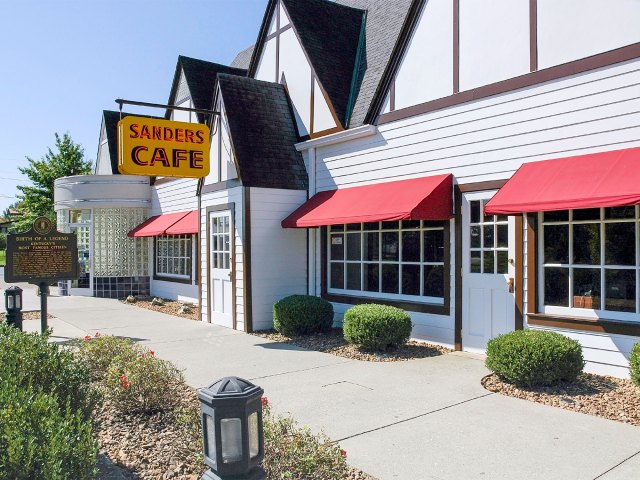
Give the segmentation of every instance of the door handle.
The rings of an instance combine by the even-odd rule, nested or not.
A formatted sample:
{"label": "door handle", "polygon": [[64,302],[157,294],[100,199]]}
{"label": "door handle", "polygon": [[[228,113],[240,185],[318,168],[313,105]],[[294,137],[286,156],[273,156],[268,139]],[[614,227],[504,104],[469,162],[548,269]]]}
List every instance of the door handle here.
{"label": "door handle", "polygon": [[515,288],[514,285],[514,278],[509,278],[507,281],[508,289],[509,293],[514,293]]}

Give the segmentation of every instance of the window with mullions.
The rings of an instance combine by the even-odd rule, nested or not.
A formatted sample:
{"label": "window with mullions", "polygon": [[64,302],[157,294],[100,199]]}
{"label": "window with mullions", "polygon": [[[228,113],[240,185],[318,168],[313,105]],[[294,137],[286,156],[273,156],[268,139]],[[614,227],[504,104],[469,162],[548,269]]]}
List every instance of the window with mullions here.
{"label": "window with mullions", "polygon": [[180,279],[190,279],[192,270],[192,235],[164,235],[156,237],[155,248],[156,275],[166,277]]}
{"label": "window with mullions", "polygon": [[335,225],[328,228],[328,291],[333,293],[444,304],[445,290],[445,261],[448,251],[445,241],[446,235],[445,222],[413,221],[372,222],[359,224]]}
{"label": "window with mullions", "polygon": [[484,207],[489,200],[474,200],[469,202],[470,206],[470,224],[469,228],[470,252],[470,273],[503,274],[508,273],[508,217],[504,215],[483,215]]}
{"label": "window with mullions", "polygon": [[541,215],[542,219],[540,255],[541,261],[541,298],[545,313],[565,313],[570,307],[578,315],[594,314],[598,317],[628,320],[639,320],[640,307],[638,300],[640,265],[638,246],[639,215],[638,206],[601,208],[568,211],[546,212]]}

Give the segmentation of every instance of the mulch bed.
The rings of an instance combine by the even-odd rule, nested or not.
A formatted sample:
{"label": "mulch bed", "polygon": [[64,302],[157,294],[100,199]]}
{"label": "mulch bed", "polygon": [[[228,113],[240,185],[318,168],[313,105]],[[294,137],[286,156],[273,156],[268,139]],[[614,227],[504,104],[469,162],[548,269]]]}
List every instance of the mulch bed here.
{"label": "mulch bed", "polygon": [[342,329],[333,329],[328,332],[304,336],[288,337],[272,330],[254,332],[253,335],[277,342],[291,344],[303,348],[331,354],[346,358],[374,362],[381,362],[404,361],[422,358],[438,356],[453,351],[442,346],[411,340],[404,345],[384,352],[368,351],[349,343],[344,339]]}
{"label": "mulch bed", "polygon": [[184,302],[163,299],[164,301],[164,305],[152,305],[153,297],[136,297],[136,303],[130,303],[125,300],[121,300],[123,303],[147,309],[192,320],[199,320],[199,309],[198,305],[189,304],[191,307],[191,312],[187,314],[178,313],[180,308]]}
{"label": "mulch bed", "polygon": [[564,382],[551,387],[519,388],[501,381],[494,373],[484,377],[481,383],[487,390],[505,395],[591,415],[597,416],[633,425],[640,426],[640,389],[629,380],[584,373],[574,382]]}
{"label": "mulch bed", "polygon": [[[41,319],[41,315],[40,311],[25,311],[27,312],[22,312],[23,314],[23,321],[26,320],[39,320]],[[0,322],[5,320],[6,316],[6,313],[0,313]],[[48,313],[46,318],[50,319],[57,318],[51,314]]]}
{"label": "mulch bed", "polygon": [[[96,419],[99,425],[97,436],[101,452],[117,467],[120,474],[128,479],[153,480],[175,479],[180,480],[199,480],[207,468],[203,462],[201,452],[202,446],[200,436],[195,437],[186,426],[179,424],[176,414],[166,413],[159,413],[151,415],[124,415],[105,401],[96,412]],[[185,385],[179,394],[179,404],[186,409],[199,409],[196,391]],[[376,480],[372,476],[352,468],[345,480]]]}

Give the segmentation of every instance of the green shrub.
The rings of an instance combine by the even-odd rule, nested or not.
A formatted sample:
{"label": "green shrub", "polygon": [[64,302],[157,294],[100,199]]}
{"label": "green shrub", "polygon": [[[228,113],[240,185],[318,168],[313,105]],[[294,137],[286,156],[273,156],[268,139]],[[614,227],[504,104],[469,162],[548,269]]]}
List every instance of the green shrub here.
{"label": "green shrub", "polygon": [[75,355],[89,367],[93,381],[98,381],[102,379],[106,373],[113,359],[119,356],[122,360],[127,359],[133,359],[143,353],[143,350],[134,343],[131,339],[105,335],[97,335],[94,337],[87,337],[78,344],[78,349]]}
{"label": "green shrub", "polygon": [[376,350],[384,350],[390,347],[395,347],[405,343],[409,339],[412,328],[411,318],[404,310],[395,307],[375,304],[363,304],[351,308],[345,313],[343,326],[344,336],[347,341],[367,349]]}
{"label": "green shrub", "polygon": [[314,333],[327,331],[331,328],[333,321],[333,307],[331,303],[319,297],[303,295],[292,295],[282,299],[275,304],[273,309],[274,323],[275,330],[286,336],[290,336],[305,335]]}
{"label": "green shrub", "polygon": [[640,341],[634,345],[631,351],[630,358],[630,373],[631,379],[636,386],[640,387]]}
{"label": "green shrub", "polygon": [[487,349],[486,366],[498,375],[501,380],[519,386],[527,387],[551,385],[560,381],[574,381],[582,371],[584,363],[581,346],[578,342],[556,332],[532,330],[519,330],[494,338],[488,342]]}
{"label": "green shrub", "polygon": [[97,447],[92,435],[92,425],[90,417],[97,397],[91,388],[89,370],[68,351],[60,349],[57,345],[48,343],[48,335],[27,334],[6,325],[0,325],[0,479],[48,479],[57,480],[94,478]]}
{"label": "green shrub", "polygon": [[72,411],[80,411],[85,419],[89,419],[97,400],[96,392],[90,388],[91,377],[88,367],[82,362],[77,360],[71,352],[61,348],[57,345],[48,342],[49,332],[43,335],[32,333],[24,333],[5,324],[0,324],[0,379],[12,378],[19,388],[30,389],[36,392],[41,391],[56,397],[61,409],[66,408],[68,402]]}
{"label": "green shrub", "polygon": [[184,381],[181,372],[169,362],[156,357],[153,351],[141,352],[137,357],[123,356],[116,356],[111,363],[102,382],[102,389],[105,396],[113,402],[114,406],[124,413],[152,413],[162,411],[171,411],[177,407],[179,400],[178,390]]}
{"label": "green shrub", "polygon": [[262,465],[268,474],[268,478],[278,479],[337,480],[347,478],[348,470],[345,451],[323,434],[314,435],[307,427],[299,427],[291,418],[275,416],[270,413],[270,409],[267,407],[263,410],[264,426],[265,455]]}

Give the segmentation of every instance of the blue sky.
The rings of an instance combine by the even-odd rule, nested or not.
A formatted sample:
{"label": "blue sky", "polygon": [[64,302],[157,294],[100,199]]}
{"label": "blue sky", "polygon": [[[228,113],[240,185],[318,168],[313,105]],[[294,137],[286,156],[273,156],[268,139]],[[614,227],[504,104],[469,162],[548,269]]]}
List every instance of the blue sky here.
{"label": "blue sky", "polygon": [[[16,185],[28,183],[16,168],[27,165],[26,156],[39,160],[55,142],[54,132],[67,133],[85,148],[85,157],[95,161],[102,109],[117,110],[116,98],[162,103],[167,102],[178,54],[225,64],[230,63],[237,53],[255,42],[268,0],[0,0],[0,99],[4,113],[0,119],[0,213],[16,200]],[[158,115],[158,109],[145,112]]]}

